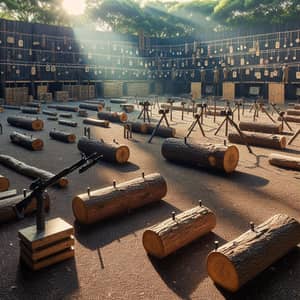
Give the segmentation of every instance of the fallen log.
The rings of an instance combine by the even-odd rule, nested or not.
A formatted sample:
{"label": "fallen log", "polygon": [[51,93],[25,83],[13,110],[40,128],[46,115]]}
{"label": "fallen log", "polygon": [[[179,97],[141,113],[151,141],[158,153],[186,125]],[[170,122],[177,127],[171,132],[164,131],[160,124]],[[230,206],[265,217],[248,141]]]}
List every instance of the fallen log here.
{"label": "fallen log", "polygon": [[216,226],[216,216],[211,210],[203,206],[198,206],[183,212],[149,228],[143,234],[143,245],[148,254],[152,255],[158,258],[163,258],[211,231]]}
{"label": "fallen log", "polygon": [[239,157],[239,152],[236,146],[230,146],[218,145],[207,143],[191,143],[189,142],[185,143],[184,140],[181,140],[173,138],[167,138],[162,145],[161,152],[164,157],[168,160],[176,163],[180,163],[198,167],[220,170],[226,173],[230,173],[234,171],[238,163]]}
{"label": "fallen log", "polygon": [[63,131],[62,131],[53,130],[49,132],[49,136],[54,139],[60,141],[68,143],[74,143],[76,140],[76,136],[75,134]]}
{"label": "fallen log", "polygon": [[146,134],[148,131],[148,125],[147,123],[137,122],[128,122],[129,126],[130,124],[132,128],[132,132],[134,132]]}
{"label": "fallen log", "polygon": [[[300,123],[300,117],[294,116],[284,116],[284,120],[288,122]],[[282,121],[282,117],[278,117],[278,121]]]}
{"label": "fallen log", "polygon": [[78,107],[69,105],[55,105],[51,104],[46,106],[48,107],[46,108],[52,108],[56,109],[60,111],[65,111],[76,112],[78,111]]}
{"label": "fallen log", "polygon": [[132,104],[120,104],[121,109],[125,111],[126,113],[130,113],[134,111],[134,105]]}
{"label": "fallen log", "polygon": [[101,110],[102,112],[103,106],[102,104],[97,104],[85,103],[81,103],[80,105],[79,103],[79,108],[89,110],[96,111],[100,112]]}
{"label": "fallen log", "polygon": [[13,110],[20,110],[20,106],[12,105],[4,104],[0,106],[4,107],[2,108]]}
{"label": "fallen log", "polygon": [[283,131],[283,126],[280,122],[280,124],[269,123],[255,122],[240,122],[239,125],[240,130],[245,131],[250,131],[266,133],[275,134],[281,134]]}
{"label": "fallen log", "polygon": [[85,110],[79,110],[78,112],[78,116],[81,117],[86,117],[84,118],[88,117],[88,112]]}
{"label": "fallen log", "polygon": [[110,99],[110,101],[109,99],[110,103],[115,104],[124,104],[128,102],[126,99]]}
{"label": "fallen log", "polygon": [[36,102],[30,102],[26,104],[26,106],[31,107],[40,108],[41,107],[40,103]]}
{"label": "fallen log", "polygon": [[58,113],[54,111],[47,110],[43,110],[42,113],[46,115],[53,116],[57,116]]}
{"label": "fallen log", "polygon": [[73,115],[70,113],[61,113],[60,115],[59,113],[59,118],[73,118]]}
{"label": "fallen log", "polygon": [[242,286],[287,253],[300,242],[300,223],[293,218],[283,214],[277,214],[258,226],[254,227],[237,238],[227,243],[209,254],[207,260],[207,270],[209,275],[214,282],[226,289],[232,292],[236,291]]}
{"label": "fallen log", "polygon": [[226,115],[226,111],[218,110],[215,112],[211,110],[207,111],[206,114],[210,116],[215,116],[213,115],[218,116],[224,116]]}
{"label": "fallen log", "polygon": [[86,124],[97,126],[108,128],[109,126],[109,121],[105,120],[102,120],[90,118],[87,118],[83,120],[83,123]]}
{"label": "fallen log", "polygon": [[122,164],[127,162],[129,158],[130,154],[129,148],[125,145],[121,145],[114,143],[104,143],[106,142],[90,139],[86,137],[81,137],[78,142],[77,146],[79,150],[87,155],[90,155],[94,153],[102,154],[103,156],[103,160],[105,161]]}
{"label": "fallen log", "polygon": [[9,198],[17,195],[17,190],[15,189],[10,189],[12,190],[7,190],[0,192],[0,200],[7,198]]}
{"label": "fallen log", "polygon": [[0,174],[0,192],[7,191],[9,187],[10,184],[8,178]]}
{"label": "fallen log", "polygon": [[86,100],[85,103],[92,104],[97,104],[100,105],[98,104],[102,105],[103,109],[105,106],[105,100]]}
{"label": "fallen log", "polygon": [[300,104],[295,104],[294,107],[295,110],[300,110]]}
{"label": "fallen log", "polygon": [[59,124],[72,127],[77,127],[77,122],[68,120],[60,119],[58,121]]}
{"label": "fallen log", "polygon": [[[27,164],[14,158],[14,157],[6,155],[1,155],[0,153],[0,164],[1,164],[13,170],[18,173],[31,178],[35,179],[40,178],[44,180],[47,180],[54,176],[54,174],[50,172],[35,167]],[[66,187],[68,184],[68,179],[64,177],[58,180],[57,183],[60,187]]]}
{"label": "fallen log", "polygon": [[[0,224],[4,223],[18,219],[16,215],[14,207],[20,202],[24,199],[24,195],[18,195],[16,196],[7,198],[0,201]],[[27,207],[24,212],[24,215],[28,215],[32,213],[36,210],[37,206],[37,202],[35,197],[33,200]],[[46,212],[48,212],[50,207],[50,201],[48,193],[44,193],[44,208]]]}
{"label": "fallen log", "polygon": [[272,166],[273,165],[283,168],[289,169],[296,170],[300,171],[300,158],[296,157],[283,155],[272,153],[269,156],[269,162]]}
{"label": "fallen log", "polygon": [[[155,136],[158,136],[166,138],[175,137],[176,133],[176,129],[171,127],[162,126],[158,126],[160,127],[156,130]],[[147,133],[151,135],[156,126],[156,124],[147,124]]]}
{"label": "fallen log", "polygon": [[58,121],[58,117],[54,116],[49,116],[51,117],[47,117],[47,120],[52,121]]}
{"label": "fallen log", "polygon": [[39,114],[40,110],[39,108],[33,107],[21,107],[21,112],[27,114]]}
{"label": "fallen log", "polygon": [[113,122],[122,123],[127,121],[127,114],[124,112],[119,113],[117,112],[98,112],[97,115],[99,119],[103,120],[107,120],[111,122]]}
{"label": "fallen log", "polygon": [[244,138],[243,140],[238,133],[229,133],[228,138],[229,142],[231,143],[240,144],[244,144],[244,140],[245,139],[249,145],[257,146],[261,147],[277,149],[285,149],[287,144],[286,137],[281,135],[273,135],[261,133],[247,132],[243,132],[243,134]]}
{"label": "fallen log", "polygon": [[107,187],[78,195],[73,199],[72,206],[75,218],[82,224],[91,224],[108,218],[114,216],[126,213],[131,210],[162,199],[167,194],[167,185],[165,180],[159,173],[155,173],[142,177],[138,178],[112,186]]}
{"label": "fallen log", "polygon": [[[181,111],[183,110],[183,106],[180,106],[172,105],[172,109],[174,111]],[[171,109],[171,105],[169,104],[162,103],[160,106],[162,109]],[[188,107],[187,104],[184,107],[184,112],[193,112],[193,108],[192,107]],[[195,107],[194,106],[194,110],[195,114],[197,112],[197,108]]]}
{"label": "fallen log", "polygon": [[286,112],[287,115],[298,116],[300,116],[300,110],[294,109],[288,109]]}
{"label": "fallen log", "polygon": [[29,150],[38,151],[42,150],[44,145],[43,141],[41,139],[31,136],[27,135],[14,131],[14,132],[10,134],[10,136],[11,142],[15,144],[25,148]]}
{"label": "fallen log", "polygon": [[43,129],[44,125],[43,121],[39,119],[31,118],[20,116],[10,116],[7,118],[7,122],[11,125],[15,127],[26,129],[28,130],[39,131]]}

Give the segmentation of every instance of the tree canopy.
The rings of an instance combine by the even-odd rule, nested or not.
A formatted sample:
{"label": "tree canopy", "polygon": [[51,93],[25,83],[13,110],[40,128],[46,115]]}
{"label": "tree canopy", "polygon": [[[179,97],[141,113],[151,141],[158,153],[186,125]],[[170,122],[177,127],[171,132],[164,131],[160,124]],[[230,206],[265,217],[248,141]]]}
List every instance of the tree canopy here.
{"label": "tree canopy", "polygon": [[0,16],[12,19],[59,25],[77,25],[90,23],[99,28],[108,28],[119,33],[138,34],[141,30],[151,37],[170,37],[195,35],[197,32],[247,28],[265,28],[274,25],[282,25],[295,23],[299,24],[300,5],[299,0],[225,0],[218,1],[214,0],[192,0],[188,2],[175,1],[147,0],[142,1],[136,0],[86,0],[86,11],[82,17],[71,18],[62,8],[62,0],[6,0],[0,2]]}

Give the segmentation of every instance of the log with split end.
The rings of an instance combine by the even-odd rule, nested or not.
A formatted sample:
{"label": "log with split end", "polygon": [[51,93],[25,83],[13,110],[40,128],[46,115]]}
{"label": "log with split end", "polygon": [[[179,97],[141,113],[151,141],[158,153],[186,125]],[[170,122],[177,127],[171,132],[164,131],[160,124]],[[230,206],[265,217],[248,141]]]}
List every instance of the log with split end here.
{"label": "log with split end", "polygon": [[122,164],[127,162],[129,158],[130,152],[128,146],[120,144],[112,143],[107,143],[105,142],[92,139],[88,139],[87,137],[81,137],[78,142],[78,146],[77,144],[79,150],[87,155],[90,155],[94,153],[102,154],[103,156],[103,160],[105,161]]}
{"label": "log with split end", "polygon": [[163,258],[211,231],[216,226],[216,216],[211,210],[203,206],[198,206],[186,211],[185,211],[147,229],[143,234],[143,244],[145,249],[149,254],[159,258]]}
{"label": "log with split end", "polygon": [[[0,201],[0,224],[3,223],[15,220],[17,220],[17,215],[16,215],[14,207],[24,199],[24,195],[18,195],[16,196],[7,198]],[[33,201],[29,204],[24,212],[24,216],[32,213],[36,210],[37,206],[37,202],[35,198],[33,198]],[[50,207],[50,202],[49,195],[46,193],[43,194],[44,200],[44,208],[46,212],[48,212]]]}
{"label": "log with split end", "polygon": [[111,186],[78,195],[73,199],[72,206],[75,218],[82,224],[90,224],[118,215],[124,214],[131,210],[162,199],[167,194],[167,185],[165,180],[159,173],[155,173],[143,176],[132,180],[118,184],[112,184]]}
{"label": "log with split end", "polygon": [[177,163],[186,164],[192,166],[218,170],[222,171],[226,173],[232,173],[236,169],[239,159],[239,152],[236,146],[227,146],[215,144],[207,143],[196,143],[186,142],[183,140],[173,138],[169,138],[164,141],[161,149],[162,155],[168,160]]}
{"label": "log with split end", "polygon": [[[54,174],[50,172],[44,170],[27,164],[11,156],[5,155],[1,154],[3,155],[0,155],[0,164],[1,164],[13,170],[18,173],[31,178],[35,179],[40,178],[44,180],[48,180],[54,176]],[[58,180],[56,184],[61,187],[66,187],[68,184],[68,179],[64,177]]]}
{"label": "log with split end", "polygon": [[249,230],[234,240],[227,243],[209,254],[207,260],[207,270],[209,275],[213,281],[222,287],[232,292],[236,291],[247,282],[252,279],[257,275],[286,254],[300,242],[300,223],[295,219],[283,214],[277,214],[261,224]]}
{"label": "log with split end", "polygon": [[11,142],[15,144],[25,148],[29,150],[38,151],[42,150],[44,145],[43,141],[40,139],[32,136],[26,135],[18,132],[14,132],[10,134],[10,136]]}

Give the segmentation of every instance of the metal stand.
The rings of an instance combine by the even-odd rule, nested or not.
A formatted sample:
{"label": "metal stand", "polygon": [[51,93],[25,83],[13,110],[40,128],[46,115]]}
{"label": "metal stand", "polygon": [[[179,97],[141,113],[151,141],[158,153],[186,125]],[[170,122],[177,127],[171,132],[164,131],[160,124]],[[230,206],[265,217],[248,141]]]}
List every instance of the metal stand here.
{"label": "metal stand", "polygon": [[186,102],[183,101],[181,102],[182,110],[181,120],[184,120],[184,111]]}
{"label": "metal stand", "polygon": [[138,119],[144,118],[143,119],[144,123],[146,122],[146,118],[150,124],[149,108],[149,106],[152,104],[148,101],[143,101],[145,102],[140,102],[139,105],[141,105],[143,107],[138,117]]}
{"label": "metal stand", "polygon": [[243,105],[241,101],[236,101],[235,103],[235,107],[232,112],[234,115],[234,113],[237,109],[238,115],[238,121],[240,121],[240,107]]}
{"label": "metal stand", "polygon": [[167,127],[171,127],[169,125],[168,119],[167,121],[167,116],[166,116],[169,111],[168,109],[160,109],[159,112],[160,115],[161,113],[161,117],[158,123],[154,129],[152,133],[150,139],[149,137],[148,143],[152,143],[151,142],[157,131],[162,121],[165,120],[165,121],[167,125]]}
{"label": "metal stand", "polygon": [[168,103],[170,104],[170,120],[172,121],[173,106],[173,104],[175,101],[171,99],[168,99],[167,102]]}
{"label": "metal stand", "polygon": [[[201,114],[196,114],[195,116],[194,114],[195,121],[193,121],[192,125],[190,127],[186,136],[186,138],[188,138],[197,124],[198,124],[200,129],[203,136],[205,137],[205,134],[199,119],[201,118]],[[203,110],[202,113],[203,115]]]}
{"label": "metal stand", "polygon": [[128,123],[124,124],[124,138],[129,139],[133,138],[132,137],[132,124]]}
{"label": "metal stand", "polygon": [[2,136],[3,132],[3,128],[1,122],[0,124],[0,133]]}
{"label": "metal stand", "polygon": [[232,115],[232,111],[230,109],[226,111],[225,118],[218,128],[216,132],[215,133],[216,136],[217,134],[224,124],[225,124],[225,131],[226,137],[228,134],[228,124],[229,124],[236,129],[241,138],[244,142],[244,143],[248,149],[249,153],[253,153],[253,152],[245,138],[243,133],[242,132],[239,128],[238,125],[229,117]]}
{"label": "metal stand", "polygon": [[271,105],[273,109],[273,111],[275,111],[281,119],[282,123],[282,127],[285,123],[286,125],[290,131],[294,131],[293,130],[289,124],[285,119],[284,117],[285,113],[286,112],[281,111],[277,108],[275,103],[271,103]]}

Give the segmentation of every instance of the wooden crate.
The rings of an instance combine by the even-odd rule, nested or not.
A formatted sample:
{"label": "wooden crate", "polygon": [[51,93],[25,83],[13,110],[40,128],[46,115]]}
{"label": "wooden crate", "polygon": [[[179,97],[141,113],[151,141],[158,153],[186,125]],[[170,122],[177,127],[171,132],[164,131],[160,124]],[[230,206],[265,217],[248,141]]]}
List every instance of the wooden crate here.
{"label": "wooden crate", "polygon": [[15,105],[22,105],[28,102],[29,98],[28,91],[28,87],[19,87],[15,88],[5,88],[5,100],[6,104]]}
{"label": "wooden crate", "polygon": [[41,86],[37,86],[37,94],[39,97],[39,94],[44,94],[48,92],[48,86],[46,85],[39,85]]}
{"label": "wooden crate", "polygon": [[200,82],[191,82],[191,91],[192,99],[200,99],[202,94],[202,83]]}
{"label": "wooden crate", "polygon": [[235,99],[235,83],[231,82],[223,82],[223,98],[227,100],[231,100]]}
{"label": "wooden crate", "polygon": [[56,91],[55,94],[55,100],[59,102],[66,102],[68,101],[70,97],[69,96],[69,92],[67,91]]}
{"label": "wooden crate", "polygon": [[268,93],[269,103],[285,104],[285,87],[284,83],[277,83],[273,82],[275,83],[269,83],[268,86]]}
{"label": "wooden crate", "polygon": [[38,100],[42,101],[51,102],[52,102],[52,93],[40,93],[38,96]]}

